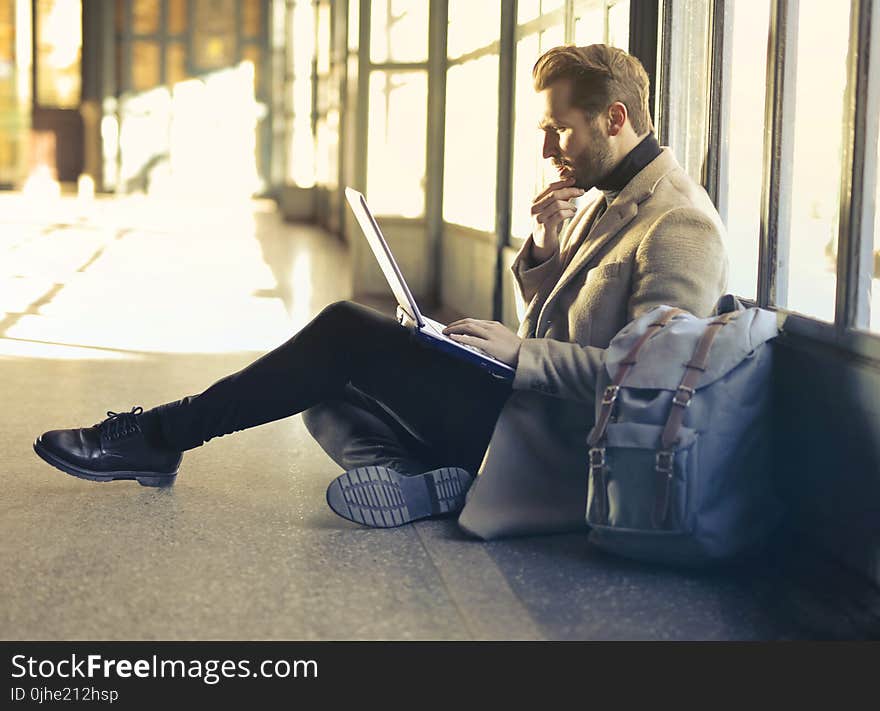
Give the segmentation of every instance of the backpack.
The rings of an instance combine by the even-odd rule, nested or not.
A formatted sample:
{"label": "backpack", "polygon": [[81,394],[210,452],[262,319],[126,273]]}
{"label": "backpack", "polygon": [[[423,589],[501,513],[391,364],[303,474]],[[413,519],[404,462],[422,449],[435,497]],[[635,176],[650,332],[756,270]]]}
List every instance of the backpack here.
{"label": "backpack", "polygon": [[610,342],[597,386],[595,424],[588,436],[589,474],[586,521],[590,528],[589,541],[603,550],[635,559],[683,565],[696,565],[719,561],[760,546],[780,521],[783,511],[774,489],[771,466],[772,427],[771,398],[772,341],[778,334],[776,314],[759,308],[745,309],[729,294],[720,300],[713,317],[703,319],[671,306],[657,306],[625,326]]}

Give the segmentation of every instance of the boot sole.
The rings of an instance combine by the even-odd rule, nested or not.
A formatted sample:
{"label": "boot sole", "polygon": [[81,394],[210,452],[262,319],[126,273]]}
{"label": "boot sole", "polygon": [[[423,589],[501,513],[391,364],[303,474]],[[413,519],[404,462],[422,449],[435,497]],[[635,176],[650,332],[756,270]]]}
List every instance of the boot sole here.
{"label": "boot sole", "polygon": [[353,469],[341,475],[330,484],[327,490],[327,502],[331,509],[341,517],[369,527],[388,528],[400,526],[420,519],[459,512],[464,504],[466,495],[473,478],[466,470],[454,467],[441,468],[419,475],[405,476],[390,468],[379,466],[370,466]]}
{"label": "boot sole", "polygon": [[156,487],[165,487],[170,486],[174,483],[177,473],[163,474],[154,472],[124,471],[98,472],[81,468],[61,459],[46,449],[38,439],[34,441],[33,448],[36,454],[46,462],[56,468],[75,477],[96,482],[108,482],[116,480],[135,480],[143,486]]}

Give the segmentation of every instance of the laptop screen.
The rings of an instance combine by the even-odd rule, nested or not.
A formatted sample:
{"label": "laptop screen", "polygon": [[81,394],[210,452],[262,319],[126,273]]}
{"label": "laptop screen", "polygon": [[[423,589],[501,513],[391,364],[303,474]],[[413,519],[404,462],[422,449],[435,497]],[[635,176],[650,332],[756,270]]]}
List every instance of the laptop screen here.
{"label": "laptop screen", "polygon": [[345,187],[345,195],[390,287],[396,298],[399,305],[406,311],[419,327],[424,326],[424,321],[413,296],[396,262],[390,249],[369,208],[363,195],[350,187]]}

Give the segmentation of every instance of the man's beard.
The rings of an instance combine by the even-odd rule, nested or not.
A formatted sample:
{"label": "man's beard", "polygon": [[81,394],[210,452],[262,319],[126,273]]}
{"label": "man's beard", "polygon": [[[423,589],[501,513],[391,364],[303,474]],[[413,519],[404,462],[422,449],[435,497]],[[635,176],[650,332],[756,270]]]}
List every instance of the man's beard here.
{"label": "man's beard", "polygon": [[572,160],[553,161],[558,168],[565,168],[569,175],[573,174],[575,179],[575,186],[581,188],[586,191],[603,182],[615,167],[615,163],[610,143],[600,131],[596,130],[590,138],[591,146]]}

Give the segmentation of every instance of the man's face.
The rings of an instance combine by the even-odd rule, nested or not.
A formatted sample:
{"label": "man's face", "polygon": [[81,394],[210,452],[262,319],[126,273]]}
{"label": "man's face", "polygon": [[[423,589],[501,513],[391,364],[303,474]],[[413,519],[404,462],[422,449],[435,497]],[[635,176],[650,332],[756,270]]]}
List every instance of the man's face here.
{"label": "man's face", "polygon": [[561,179],[574,177],[576,186],[588,191],[609,174],[616,163],[608,137],[601,129],[598,116],[590,121],[583,110],[570,105],[571,80],[559,80],[540,92],[543,100],[544,112],[539,127],[544,131],[543,158],[552,160]]}

